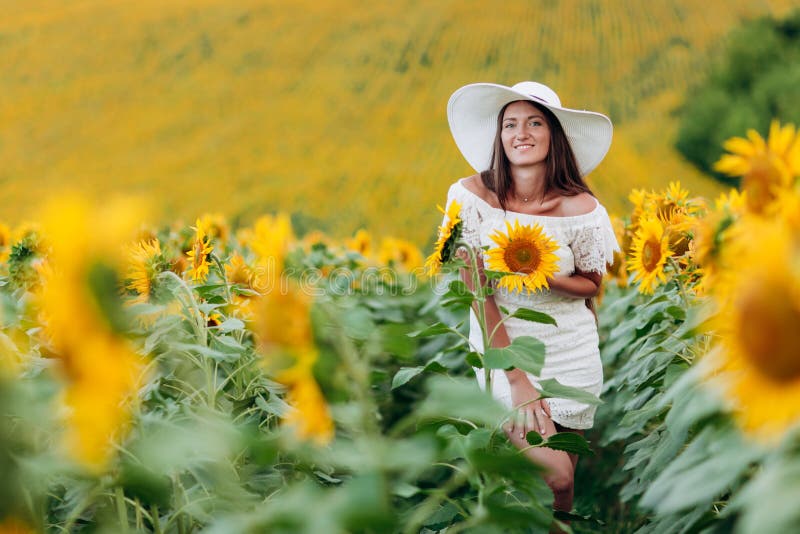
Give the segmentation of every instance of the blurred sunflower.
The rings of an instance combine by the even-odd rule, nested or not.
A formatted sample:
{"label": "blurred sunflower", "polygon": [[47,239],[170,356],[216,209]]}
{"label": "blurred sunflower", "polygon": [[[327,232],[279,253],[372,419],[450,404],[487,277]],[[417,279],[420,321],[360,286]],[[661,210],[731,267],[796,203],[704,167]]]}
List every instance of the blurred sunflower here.
{"label": "blurred sunflower", "polygon": [[325,445],[332,440],[334,433],[334,425],[325,399],[313,375],[312,369],[317,357],[315,350],[310,350],[299,354],[295,363],[292,367],[278,374],[275,379],[288,386],[287,402],[293,409],[288,412],[284,418],[283,423],[294,428],[300,439],[311,440],[320,445]]}
{"label": "blurred sunflower", "polygon": [[[607,278],[615,280],[620,287],[627,287],[627,276],[625,247],[623,245],[622,249],[613,253],[613,262],[607,272]],[[625,221],[619,217],[612,215],[610,218],[615,234],[618,243],[625,244],[627,232]]]}
{"label": "blurred sunflower", "polygon": [[368,258],[372,256],[373,252],[372,238],[371,234],[364,229],[359,229],[353,237],[345,240],[345,246],[348,250],[355,251],[363,257]]}
{"label": "blurred sunflower", "polygon": [[51,245],[48,262],[40,266],[42,281],[35,300],[43,322],[44,332],[54,355],[60,361],[65,385],[63,398],[66,409],[66,441],[69,452],[84,466],[95,473],[102,472],[110,461],[113,451],[112,441],[126,431],[130,418],[130,407],[142,382],[143,362],[124,337],[128,317],[119,294],[121,273],[125,262],[123,246],[134,235],[137,224],[142,219],[140,209],[126,202],[113,202],[95,211],[89,202],[80,198],[60,198],[46,207],[42,217],[42,231]]}
{"label": "blurred sunflower", "polygon": [[434,248],[434,252],[425,260],[425,269],[428,275],[432,276],[438,273],[441,269],[442,265],[452,260],[456,251],[456,244],[461,237],[462,221],[460,218],[461,205],[457,200],[452,200],[445,210],[438,206],[439,211],[443,213],[444,217],[442,225],[438,228],[438,237]]}
{"label": "blurred sunflower", "polygon": [[722,193],[715,200],[714,210],[719,211],[723,211],[738,215],[743,214],[746,210],[746,193],[732,187],[727,193]]}
{"label": "blurred sunflower", "polygon": [[666,282],[664,267],[668,257],[672,255],[667,237],[661,222],[656,218],[651,217],[641,220],[633,241],[632,248],[627,267],[628,271],[634,273],[633,282],[639,282],[639,291],[644,294],[652,294],[659,281],[662,283]]}
{"label": "blurred sunflower", "polygon": [[220,213],[216,213],[210,214],[206,213],[199,218],[199,224],[203,225],[204,230],[210,239],[215,239],[219,241],[220,245],[224,246],[227,242],[230,236],[230,227],[225,216]]}
{"label": "blurred sunflower", "polygon": [[386,265],[395,269],[411,272],[422,266],[423,259],[420,250],[412,243],[408,241],[390,237],[382,239],[379,252],[378,258],[381,264]]}
{"label": "blurred sunflower", "polygon": [[233,285],[237,285],[251,289],[252,289],[251,285],[253,276],[253,271],[240,253],[237,251],[233,253],[225,266],[226,276],[229,283]]}
{"label": "blurred sunflower", "polygon": [[794,177],[800,175],[800,137],[796,135],[795,125],[789,124],[781,127],[779,121],[772,120],[767,141],[754,129],[747,130],[747,138],[735,137],[726,141],[723,146],[731,154],[725,154],[714,164],[714,169],[729,176],[742,176],[742,190],[747,193],[747,206],[750,211],[761,214],[775,198],[779,190],[790,186]]}
{"label": "blurred sunflower", "polygon": [[252,303],[256,296],[250,292],[255,290],[254,284],[255,278],[254,270],[248,265],[242,255],[237,251],[233,253],[225,267],[227,282],[232,285],[232,302],[235,312],[233,315],[248,321],[251,317],[252,311]]}
{"label": "blurred sunflower", "polygon": [[313,247],[318,246],[323,246],[329,249],[333,247],[333,242],[324,232],[317,230],[313,230],[304,235],[301,243],[306,253],[310,252]]}
{"label": "blurred sunflower", "polygon": [[633,208],[631,216],[631,226],[634,228],[638,227],[639,220],[645,213],[645,202],[648,197],[648,193],[643,189],[632,189],[628,196],[629,201],[633,204]]}
{"label": "blurred sunflower", "polygon": [[[262,357],[262,367],[288,388],[287,401],[293,408],[284,419],[284,424],[294,427],[301,439],[310,439],[321,444],[328,443],[333,435],[333,424],[325,401],[313,375],[312,369],[317,357],[317,352],[314,344],[311,317],[312,297],[283,271],[284,260],[290,244],[291,228],[286,224],[288,220],[265,220],[257,226],[255,243],[260,241],[261,253],[279,259],[281,269],[269,268],[259,273],[259,289],[262,293],[253,303],[251,321],[258,349]],[[277,236],[267,239],[268,224],[277,226]]]}
{"label": "blurred sunflower", "polygon": [[274,216],[268,215],[261,216],[255,223],[250,243],[250,247],[256,255],[258,266],[270,266],[277,272],[282,272],[284,268],[285,258],[291,244],[294,240],[294,234],[290,219],[287,214],[278,214]]}
{"label": "blurred sunflower", "polygon": [[149,241],[140,241],[128,247],[128,267],[126,276],[127,280],[126,287],[138,295],[135,301],[140,302],[147,302],[152,295],[157,283],[157,278],[160,273],[169,269],[170,264],[162,252],[159,240],[154,239]]}
{"label": "blurred sunflower", "polygon": [[0,263],[4,262],[7,260],[10,253],[11,245],[11,233],[10,229],[6,224],[0,223]]}
{"label": "blurred sunflower", "polygon": [[718,336],[718,345],[710,355],[713,379],[720,380],[723,390],[734,406],[734,416],[746,432],[766,441],[778,438],[789,428],[800,423],[800,276],[800,242],[795,231],[783,221],[769,222],[750,216],[741,220],[723,251],[723,269],[715,281],[712,291],[718,306],[718,312],[709,323]]}
{"label": "blurred sunflower", "polygon": [[560,270],[557,264],[558,258],[555,252],[559,247],[558,243],[547,235],[539,224],[529,225],[521,225],[517,219],[513,226],[506,220],[507,233],[497,230],[489,236],[499,247],[487,251],[488,259],[487,264],[489,269],[513,274],[506,275],[499,280],[498,285],[511,291],[521,292],[523,288],[532,291],[550,287],[547,278]]}
{"label": "blurred sunflower", "polygon": [[33,534],[37,531],[22,520],[12,516],[6,516],[0,523],[0,534]]}
{"label": "blurred sunflower", "polygon": [[191,250],[186,254],[190,262],[190,268],[189,273],[193,281],[205,282],[208,276],[210,263],[208,259],[209,254],[213,251],[213,247],[210,243],[210,238],[206,232],[206,226],[204,222],[197,218],[196,226],[192,227],[195,231],[195,236],[193,241]]}

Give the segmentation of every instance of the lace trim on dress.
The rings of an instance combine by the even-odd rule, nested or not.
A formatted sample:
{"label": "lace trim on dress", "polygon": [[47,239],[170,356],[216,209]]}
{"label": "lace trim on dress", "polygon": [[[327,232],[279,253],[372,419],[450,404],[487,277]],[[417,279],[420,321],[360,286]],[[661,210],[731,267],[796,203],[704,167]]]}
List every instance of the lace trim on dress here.
{"label": "lace trim on dress", "polygon": [[575,259],[575,267],[579,270],[585,272],[596,272],[604,275],[607,265],[613,264],[613,253],[620,250],[610,221],[607,213],[603,207],[588,225],[578,229],[570,246]]}

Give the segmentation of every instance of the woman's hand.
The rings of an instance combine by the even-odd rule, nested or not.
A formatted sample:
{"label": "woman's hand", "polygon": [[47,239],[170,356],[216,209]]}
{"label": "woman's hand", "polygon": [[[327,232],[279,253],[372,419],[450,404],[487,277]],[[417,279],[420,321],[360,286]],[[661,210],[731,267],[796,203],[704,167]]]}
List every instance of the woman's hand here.
{"label": "woman's hand", "polygon": [[550,408],[545,399],[536,400],[540,395],[525,375],[514,380],[511,384],[512,404],[516,409],[504,426],[505,430],[512,438],[524,441],[528,432],[534,431],[543,436],[550,435],[556,432],[554,424],[550,417]]}

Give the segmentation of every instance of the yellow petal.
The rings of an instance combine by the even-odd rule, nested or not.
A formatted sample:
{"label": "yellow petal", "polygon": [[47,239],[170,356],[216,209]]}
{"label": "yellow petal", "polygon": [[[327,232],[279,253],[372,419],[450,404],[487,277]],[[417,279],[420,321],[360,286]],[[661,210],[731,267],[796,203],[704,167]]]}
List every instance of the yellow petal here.
{"label": "yellow petal", "polygon": [[724,149],[732,153],[749,157],[755,155],[757,151],[754,144],[746,139],[739,137],[733,137],[724,142],[723,145]]}

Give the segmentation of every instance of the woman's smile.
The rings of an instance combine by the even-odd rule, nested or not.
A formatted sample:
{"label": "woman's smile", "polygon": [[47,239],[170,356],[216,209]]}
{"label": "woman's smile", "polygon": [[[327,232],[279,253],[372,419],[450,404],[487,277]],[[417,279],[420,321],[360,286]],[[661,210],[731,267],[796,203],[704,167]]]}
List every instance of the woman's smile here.
{"label": "woman's smile", "polygon": [[512,166],[530,166],[544,162],[548,154],[550,145],[550,129],[542,113],[528,101],[517,101],[506,107],[503,119],[501,133],[501,138],[506,155]]}

